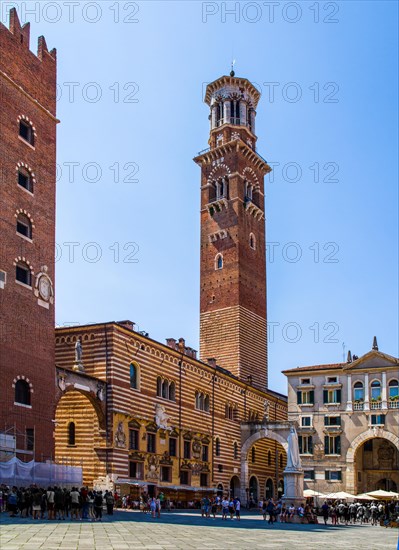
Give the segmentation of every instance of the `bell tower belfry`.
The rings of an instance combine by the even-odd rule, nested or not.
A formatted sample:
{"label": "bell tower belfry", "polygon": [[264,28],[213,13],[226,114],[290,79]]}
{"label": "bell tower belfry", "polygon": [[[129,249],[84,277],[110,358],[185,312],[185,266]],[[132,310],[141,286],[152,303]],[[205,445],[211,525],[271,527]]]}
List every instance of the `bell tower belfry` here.
{"label": "bell tower belfry", "polygon": [[200,354],[202,359],[215,358],[218,364],[240,378],[264,390],[267,386],[267,336],[264,183],[264,177],[271,169],[267,163],[256,151],[255,117],[260,93],[247,79],[236,77],[233,71],[227,76],[223,76],[208,85],[206,91],[205,101],[210,108],[210,128],[209,149],[201,152],[194,160],[201,168],[201,240],[200,309]]}

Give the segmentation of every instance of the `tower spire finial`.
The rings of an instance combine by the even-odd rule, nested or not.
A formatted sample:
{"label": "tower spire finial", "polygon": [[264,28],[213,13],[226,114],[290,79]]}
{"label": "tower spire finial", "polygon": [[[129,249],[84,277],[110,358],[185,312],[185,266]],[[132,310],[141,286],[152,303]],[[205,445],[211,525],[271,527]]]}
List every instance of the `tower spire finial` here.
{"label": "tower spire finial", "polygon": [[372,349],[375,350],[377,350],[378,352],[379,347],[378,349],[377,338],[378,337],[374,336],[373,341]]}
{"label": "tower spire finial", "polygon": [[234,60],[233,58],[231,64],[231,69],[230,76],[233,77],[235,76],[234,66],[236,62],[235,58]]}

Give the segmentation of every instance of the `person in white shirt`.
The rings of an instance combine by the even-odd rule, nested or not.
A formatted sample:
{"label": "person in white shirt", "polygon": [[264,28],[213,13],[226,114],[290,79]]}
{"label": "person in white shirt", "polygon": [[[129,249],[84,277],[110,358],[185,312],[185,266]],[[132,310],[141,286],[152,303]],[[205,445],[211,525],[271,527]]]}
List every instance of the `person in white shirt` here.
{"label": "person in white shirt", "polygon": [[227,520],[227,516],[229,512],[229,501],[225,498],[223,498],[222,503],[222,518],[223,520]]}

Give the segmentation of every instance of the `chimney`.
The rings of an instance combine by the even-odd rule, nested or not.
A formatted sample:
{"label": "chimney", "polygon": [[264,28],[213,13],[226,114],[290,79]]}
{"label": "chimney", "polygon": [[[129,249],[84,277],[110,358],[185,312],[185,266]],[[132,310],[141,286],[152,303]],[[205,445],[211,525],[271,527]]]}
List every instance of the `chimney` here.
{"label": "chimney", "polygon": [[214,368],[216,368],[217,364],[216,363],[216,359],[214,358],[208,358],[207,361],[210,366]]}
{"label": "chimney", "polygon": [[176,340],[173,338],[167,338],[166,341],[167,346],[175,350],[176,350]]}
{"label": "chimney", "polygon": [[378,351],[379,347],[378,349],[377,338],[378,337],[374,336],[373,341],[372,349]]}
{"label": "chimney", "polygon": [[185,353],[185,339],[183,338],[179,338],[178,343],[178,348],[181,353]]}
{"label": "chimney", "polygon": [[347,363],[352,363],[352,355],[350,350],[348,350],[347,359]]}
{"label": "chimney", "polygon": [[129,330],[133,331],[135,323],[129,320],[125,320],[117,322],[117,324],[129,329]]}

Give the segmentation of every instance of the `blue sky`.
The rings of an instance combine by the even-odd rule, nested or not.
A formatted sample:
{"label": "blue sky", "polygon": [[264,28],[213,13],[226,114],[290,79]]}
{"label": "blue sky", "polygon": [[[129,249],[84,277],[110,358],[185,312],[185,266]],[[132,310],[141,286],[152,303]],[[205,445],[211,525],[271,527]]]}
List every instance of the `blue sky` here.
{"label": "blue sky", "polygon": [[[275,330],[269,345],[269,387],[285,393],[287,384],[281,370],[301,365],[341,361],[344,346],[360,356],[371,348],[373,335],[377,335],[381,351],[397,355],[398,310],[397,109],[397,2],[278,2],[272,15],[267,2],[240,2],[232,15],[235,2],[81,2],[73,11],[69,2],[54,3],[10,2],[22,11],[33,8],[36,12],[25,17],[32,23],[33,50],[39,33],[45,35],[49,48],[57,47],[59,91],[57,214],[56,316],[58,325],[131,319],[157,340],[183,336],[191,347],[198,348],[199,316],[199,169],[191,159],[208,144],[208,109],[202,102],[204,85],[229,71],[232,57],[236,58],[236,74],[256,82],[262,93],[257,116],[258,151],[274,165],[273,179],[265,184],[268,249],[268,318]],[[79,163],[69,179],[71,163]]]}

